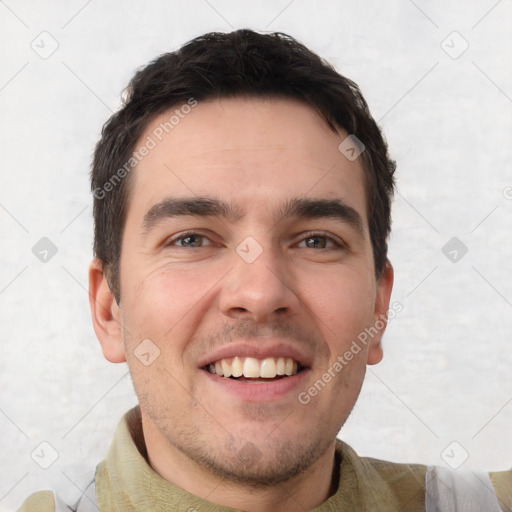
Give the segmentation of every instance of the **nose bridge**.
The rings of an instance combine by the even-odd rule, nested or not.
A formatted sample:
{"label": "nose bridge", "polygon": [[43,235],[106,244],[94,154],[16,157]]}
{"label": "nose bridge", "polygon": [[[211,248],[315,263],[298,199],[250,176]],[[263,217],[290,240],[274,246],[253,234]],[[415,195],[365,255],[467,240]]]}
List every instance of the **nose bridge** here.
{"label": "nose bridge", "polygon": [[276,314],[292,313],[297,311],[299,301],[293,289],[292,276],[279,249],[273,246],[269,236],[260,235],[261,244],[254,236],[248,236],[237,246],[233,255],[233,268],[229,273],[223,287],[220,304],[223,313],[229,316],[250,316],[255,320],[259,321]]}

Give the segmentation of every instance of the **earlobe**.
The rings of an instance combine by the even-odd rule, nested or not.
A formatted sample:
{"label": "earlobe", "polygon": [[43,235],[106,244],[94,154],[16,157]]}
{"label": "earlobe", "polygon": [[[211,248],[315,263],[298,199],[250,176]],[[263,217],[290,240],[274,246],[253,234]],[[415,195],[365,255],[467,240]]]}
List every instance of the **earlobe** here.
{"label": "earlobe", "polygon": [[382,338],[387,325],[387,318],[394,277],[394,272],[391,263],[387,259],[385,267],[377,283],[377,290],[373,320],[374,324],[372,327],[378,332],[372,338],[368,353],[368,359],[367,363],[371,365],[379,363],[383,359]]}
{"label": "earlobe", "polygon": [[109,361],[115,363],[126,362],[122,332],[122,328],[120,314],[120,308],[116,302],[114,296],[110,290],[104,271],[102,263],[96,258],[92,260],[89,269],[89,301],[91,310],[93,325],[96,335],[101,345],[104,356]]}

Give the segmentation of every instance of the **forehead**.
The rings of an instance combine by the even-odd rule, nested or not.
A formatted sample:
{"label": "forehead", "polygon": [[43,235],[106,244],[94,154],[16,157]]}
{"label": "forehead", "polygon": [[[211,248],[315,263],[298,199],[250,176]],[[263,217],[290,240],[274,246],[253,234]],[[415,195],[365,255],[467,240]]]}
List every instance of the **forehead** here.
{"label": "forehead", "polygon": [[293,99],[230,98],[199,102],[196,106],[182,109],[179,105],[155,117],[148,125],[135,148],[152,147],[133,172],[128,212],[135,210],[139,217],[164,197],[222,196],[238,206],[242,216],[252,208],[261,211],[273,203],[274,211],[280,207],[279,199],[286,200],[304,196],[342,199],[356,208],[365,220],[365,206],[364,173],[359,159],[350,162],[339,150],[338,146],[348,134],[340,129],[336,134],[310,106]]}

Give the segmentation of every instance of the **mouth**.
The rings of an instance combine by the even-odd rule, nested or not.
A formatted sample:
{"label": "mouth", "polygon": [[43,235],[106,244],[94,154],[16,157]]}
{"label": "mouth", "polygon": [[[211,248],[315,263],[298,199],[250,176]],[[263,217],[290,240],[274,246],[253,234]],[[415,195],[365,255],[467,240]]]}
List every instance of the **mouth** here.
{"label": "mouth", "polygon": [[306,369],[301,363],[292,358],[286,357],[267,357],[263,359],[259,359],[251,357],[234,356],[236,357],[223,358],[205,365],[202,369],[214,375],[228,379],[248,383],[258,383],[271,382],[288,378],[299,374]]}

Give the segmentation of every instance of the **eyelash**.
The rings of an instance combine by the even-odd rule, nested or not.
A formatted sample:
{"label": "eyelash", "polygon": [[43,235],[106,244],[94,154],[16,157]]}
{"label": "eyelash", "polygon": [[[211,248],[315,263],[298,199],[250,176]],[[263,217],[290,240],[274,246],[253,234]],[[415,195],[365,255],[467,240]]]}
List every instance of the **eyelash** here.
{"label": "eyelash", "polygon": [[[325,250],[330,249],[346,249],[346,245],[337,241],[336,239],[325,234],[320,232],[316,232],[312,231],[305,234],[300,241],[301,242],[308,239],[315,238],[325,238],[333,243],[334,247],[320,248]],[[169,240],[163,244],[165,247],[172,246],[176,242],[183,239],[193,236],[208,238],[208,237],[200,232],[194,231],[187,231],[179,236]],[[186,249],[197,249],[201,247],[186,247],[174,246]]]}

